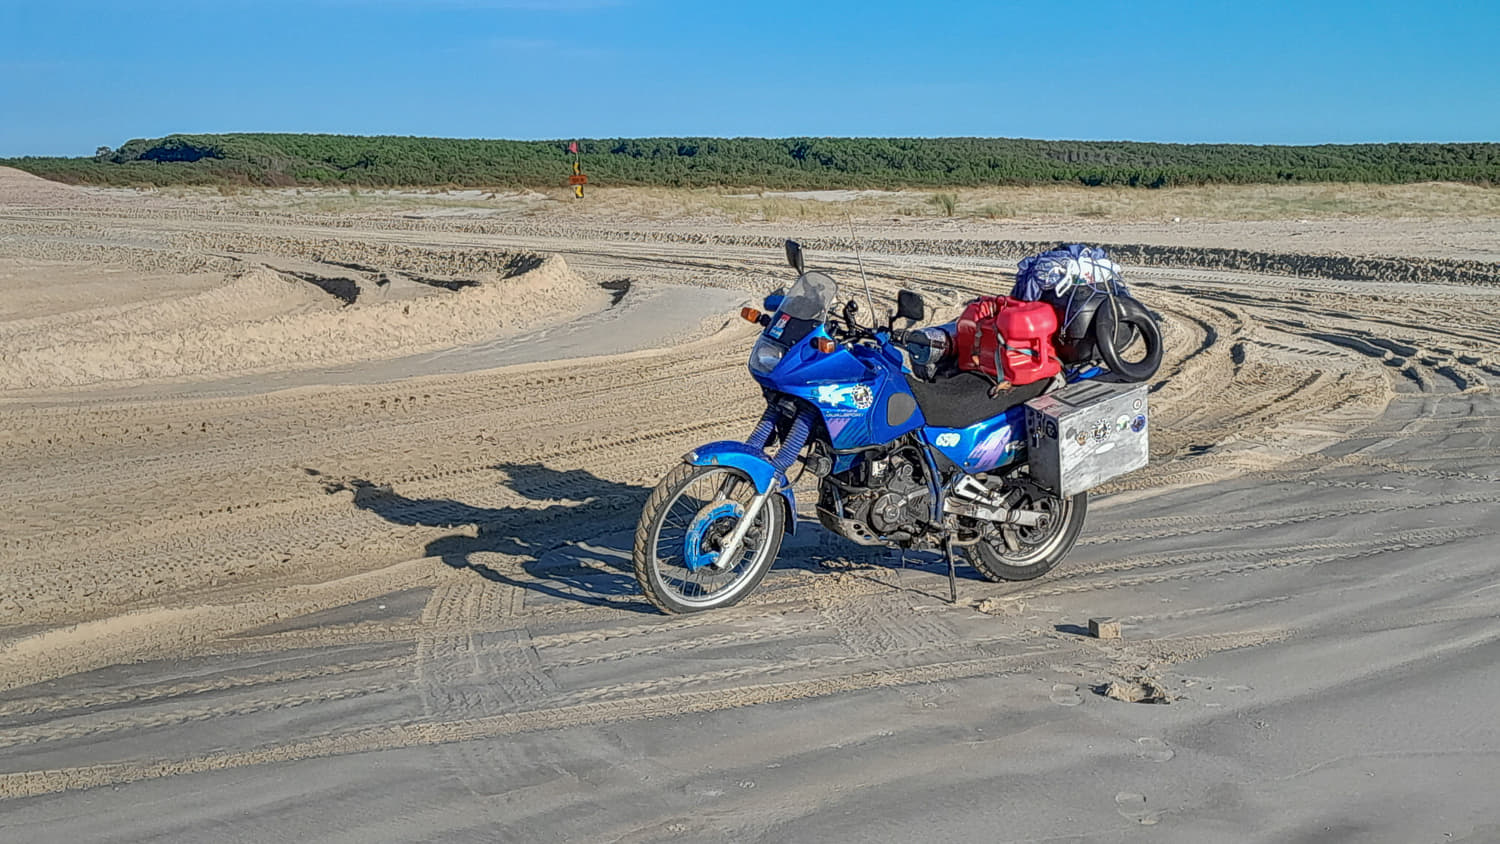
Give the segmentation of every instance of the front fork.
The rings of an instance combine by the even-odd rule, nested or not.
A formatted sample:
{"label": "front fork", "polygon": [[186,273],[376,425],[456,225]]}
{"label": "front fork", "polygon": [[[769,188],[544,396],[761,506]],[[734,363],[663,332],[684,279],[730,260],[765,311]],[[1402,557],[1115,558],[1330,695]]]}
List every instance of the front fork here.
{"label": "front fork", "polygon": [[[813,412],[806,408],[800,408],[770,462],[776,471],[768,488],[752,497],[744,513],[722,546],[716,563],[717,567],[728,566],[735,560],[748,532],[772,496],[781,493],[784,486],[789,485],[784,474],[796,460],[805,446],[813,427]],[[774,406],[768,406],[746,444],[754,448],[763,450],[776,430],[781,411]],[[727,497],[730,490],[721,490],[721,495]]]}

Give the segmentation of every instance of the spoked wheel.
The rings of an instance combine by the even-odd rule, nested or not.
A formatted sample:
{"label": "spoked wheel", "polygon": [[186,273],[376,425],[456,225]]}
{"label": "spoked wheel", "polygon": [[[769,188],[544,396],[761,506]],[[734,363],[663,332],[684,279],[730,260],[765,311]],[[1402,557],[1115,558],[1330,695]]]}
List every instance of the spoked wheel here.
{"label": "spoked wheel", "polygon": [[695,466],[684,464],[671,471],[655,489],[644,507],[636,532],[633,555],[635,575],[648,601],[667,613],[687,613],[730,606],[751,592],[769,570],[779,550],[785,525],[782,502],[769,499],[752,523],[734,559],[721,559],[720,549],[743,518],[756,492],[753,483],[742,470],[717,466]]}
{"label": "spoked wheel", "polygon": [[1034,579],[1047,573],[1071,550],[1082,528],[1087,508],[1087,492],[1081,492],[1069,498],[1056,497],[1028,482],[1020,500],[1012,505],[1021,509],[1045,512],[1046,516],[1035,526],[1009,525],[985,525],[983,538],[967,549],[967,555],[972,565],[987,579],[993,581],[1018,581]]}

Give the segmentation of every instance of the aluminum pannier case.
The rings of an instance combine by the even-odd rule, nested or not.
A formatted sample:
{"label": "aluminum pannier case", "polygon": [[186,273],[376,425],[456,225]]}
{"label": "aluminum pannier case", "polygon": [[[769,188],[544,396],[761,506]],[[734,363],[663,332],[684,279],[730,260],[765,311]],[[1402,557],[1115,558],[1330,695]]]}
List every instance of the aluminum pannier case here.
{"label": "aluminum pannier case", "polygon": [[1033,477],[1046,488],[1064,498],[1087,490],[1147,464],[1149,432],[1148,384],[1142,383],[1119,383],[1087,379],[1026,402],[1030,470]]}

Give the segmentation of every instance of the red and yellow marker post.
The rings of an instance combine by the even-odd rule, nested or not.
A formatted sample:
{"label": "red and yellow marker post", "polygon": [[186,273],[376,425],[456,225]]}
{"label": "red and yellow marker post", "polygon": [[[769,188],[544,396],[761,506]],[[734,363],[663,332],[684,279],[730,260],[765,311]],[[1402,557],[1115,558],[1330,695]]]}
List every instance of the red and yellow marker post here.
{"label": "red and yellow marker post", "polygon": [[573,175],[570,176],[569,183],[574,189],[576,197],[580,199],[584,197],[584,187],[587,183],[587,176],[581,172],[581,165],[578,155],[578,143],[575,141],[570,144],[569,151],[575,155],[575,159],[573,163]]}

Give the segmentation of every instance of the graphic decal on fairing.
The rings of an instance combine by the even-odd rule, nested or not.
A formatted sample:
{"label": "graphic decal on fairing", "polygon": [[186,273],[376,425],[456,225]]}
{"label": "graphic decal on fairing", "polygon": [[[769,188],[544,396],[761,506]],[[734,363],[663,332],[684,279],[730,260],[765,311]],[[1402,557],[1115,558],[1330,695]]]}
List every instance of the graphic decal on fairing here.
{"label": "graphic decal on fairing", "polygon": [[952,447],[958,445],[961,439],[960,434],[953,432],[947,432],[938,435],[935,440],[935,444],[940,447]]}
{"label": "graphic decal on fairing", "polygon": [[842,386],[838,385],[820,385],[817,389],[817,401],[821,404],[829,406],[865,410],[871,407],[873,403],[873,394],[869,387],[865,385]]}
{"label": "graphic decal on fairing", "polygon": [[1010,451],[1019,449],[1021,444],[1013,439],[1011,426],[1007,425],[994,431],[974,448],[965,463],[970,470],[981,471],[992,468],[1000,463]]}
{"label": "graphic decal on fairing", "polygon": [[790,317],[783,313],[772,326],[766,332],[771,339],[780,339],[789,321]]}
{"label": "graphic decal on fairing", "polygon": [[841,432],[847,427],[850,422],[858,418],[854,416],[836,416],[825,416],[825,424],[827,428],[830,439],[836,440]]}

